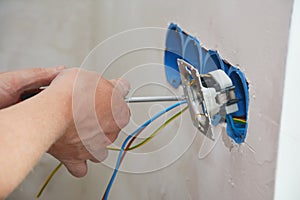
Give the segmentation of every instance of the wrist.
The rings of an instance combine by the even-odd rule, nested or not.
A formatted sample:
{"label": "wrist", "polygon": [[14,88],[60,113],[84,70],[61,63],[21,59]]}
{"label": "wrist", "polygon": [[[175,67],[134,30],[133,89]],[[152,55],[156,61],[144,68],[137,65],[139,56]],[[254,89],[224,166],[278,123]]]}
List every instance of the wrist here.
{"label": "wrist", "polygon": [[36,105],[41,108],[42,119],[44,119],[46,123],[48,123],[52,126],[50,127],[53,131],[53,139],[52,143],[53,143],[63,136],[66,131],[70,125],[73,121],[72,112],[72,94],[65,91],[61,88],[53,88],[49,86],[49,87],[36,96],[28,100],[35,101]]}

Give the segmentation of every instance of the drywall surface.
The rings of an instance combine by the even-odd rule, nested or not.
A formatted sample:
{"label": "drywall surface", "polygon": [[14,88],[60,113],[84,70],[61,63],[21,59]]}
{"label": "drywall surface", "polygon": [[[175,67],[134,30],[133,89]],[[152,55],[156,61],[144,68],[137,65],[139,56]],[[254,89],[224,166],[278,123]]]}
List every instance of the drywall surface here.
{"label": "drywall surface", "polygon": [[[50,66],[63,64],[71,66],[80,66],[91,49],[101,42],[115,34],[135,28],[152,27],[166,28],[170,22],[176,22],[185,30],[194,35],[209,49],[215,49],[232,64],[238,66],[245,72],[250,84],[250,95],[249,131],[246,141],[254,150],[245,145],[234,147],[231,151],[224,145],[221,135],[211,152],[204,148],[206,156],[198,157],[200,147],[206,140],[192,125],[188,113],[171,125],[157,138],[135,154],[130,154],[123,167],[126,172],[119,172],[109,199],[198,199],[213,200],[217,199],[230,200],[272,200],[274,195],[275,173],[285,67],[292,0],[241,1],[231,0],[192,1],[166,0],[141,1],[137,0],[125,1],[90,1],[78,2],[70,1],[35,1],[31,3],[19,1],[0,1],[0,12],[1,35],[0,42],[0,64],[3,70],[39,66]],[[82,66],[102,72],[108,78],[123,76],[131,80],[133,90],[131,94],[181,94],[181,89],[175,90],[168,86],[164,76],[163,62],[164,32],[162,28],[150,33],[132,31],[129,36],[125,34],[95,50]],[[100,199],[112,172],[110,167],[116,155],[112,152],[105,164],[90,164],[89,174],[83,179],[72,178],[64,169],[59,171],[45,192],[42,199]],[[20,186],[8,199],[33,199],[35,194],[43,180],[57,162],[49,156],[45,156],[38,165]],[[131,123],[124,132],[127,133],[167,104],[131,105],[132,113]],[[161,154],[153,154],[147,159],[143,157],[162,148],[169,141],[173,141],[171,147]],[[121,54],[111,60],[109,65],[100,66],[101,63],[109,63],[105,58],[113,57],[116,52]],[[161,164],[143,171],[143,166],[150,166],[154,163]],[[119,141],[127,134],[121,133]],[[124,54],[128,49],[132,51]],[[169,157],[173,158],[165,163]]]}
{"label": "drywall surface", "polygon": [[283,106],[282,111],[280,132],[280,136],[276,182],[275,199],[278,200],[284,199],[295,200],[300,199],[300,193],[299,189],[300,181],[300,160],[298,159],[300,150],[300,141],[298,123],[299,117],[298,117],[300,110],[297,105],[300,101],[300,95],[298,92],[298,79],[300,71],[300,63],[299,59],[300,45],[300,0],[294,2],[290,35],[288,53],[286,71],[284,90]]}

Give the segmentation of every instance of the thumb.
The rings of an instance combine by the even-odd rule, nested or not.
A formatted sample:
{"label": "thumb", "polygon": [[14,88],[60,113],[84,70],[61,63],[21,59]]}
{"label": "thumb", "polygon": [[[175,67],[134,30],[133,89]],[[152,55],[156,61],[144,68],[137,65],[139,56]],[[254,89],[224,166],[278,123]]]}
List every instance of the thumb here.
{"label": "thumb", "polygon": [[22,92],[27,90],[34,89],[38,88],[42,86],[46,86],[50,84],[53,79],[64,69],[67,67],[61,66],[58,67],[50,68],[36,68],[21,70],[17,71],[9,72],[8,71],[9,77],[14,77],[15,82],[13,83],[15,87],[22,91]]}
{"label": "thumb", "polygon": [[63,70],[66,67],[60,66],[61,67],[49,68],[36,68],[21,70],[6,72],[0,74],[0,99],[1,97],[0,107],[6,107],[11,105],[17,102],[21,94],[26,91],[33,89],[36,89],[42,86],[46,86],[50,84],[53,79],[57,76],[59,72]]}
{"label": "thumb", "polygon": [[83,161],[79,163],[75,163],[65,162],[63,163],[71,174],[76,177],[82,177],[86,175],[87,173],[87,165],[86,161]]}

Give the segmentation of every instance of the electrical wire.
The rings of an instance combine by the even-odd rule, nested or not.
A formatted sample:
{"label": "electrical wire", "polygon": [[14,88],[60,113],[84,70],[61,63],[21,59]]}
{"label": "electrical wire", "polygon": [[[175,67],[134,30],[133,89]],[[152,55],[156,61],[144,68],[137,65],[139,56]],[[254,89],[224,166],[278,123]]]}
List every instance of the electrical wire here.
{"label": "electrical wire", "polygon": [[120,164],[119,164],[120,166],[129,148],[134,141],[138,136],[139,134],[140,136],[141,132],[146,128],[141,129],[134,137],[133,136],[127,145],[126,146],[123,154],[121,158]]}
{"label": "electrical wire", "polygon": [[[146,144],[147,143],[154,137],[164,128],[170,123],[174,120],[189,108],[188,107],[187,105],[186,107],[174,115],[166,121],[159,127],[148,137],[144,140],[137,144],[133,146],[131,146],[131,145],[138,136],[144,129],[145,127],[141,129],[137,132],[135,136],[133,136],[127,145],[124,150],[124,154],[122,156],[121,160],[119,164],[120,165],[125,155],[126,151],[130,151],[140,147]],[[62,164],[63,163],[59,163],[57,166],[51,173],[44,182],[42,186],[36,196],[36,198],[39,198],[50,181],[58,170],[61,168]],[[246,120],[239,118],[233,118],[233,119],[235,122],[246,123]],[[121,148],[116,148],[108,146],[107,149],[110,150],[117,151],[121,151]]]}
{"label": "electrical wire", "polygon": [[56,167],[47,178],[44,182],[38,193],[36,194],[36,198],[39,198],[50,181],[58,170],[61,168],[62,164],[63,163],[59,163]]}
{"label": "electrical wire", "polygon": [[174,120],[184,112],[188,109],[188,106],[187,106],[179,112],[174,115],[165,122],[158,128],[147,138],[138,144],[137,144],[134,146],[128,149],[130,149],[131,150],[142,146],[149,142],[152,138],[156,136],[159,132],[160,131],[164,128],[170,123]]}
{"label": "electrical wire", "polygon": [[[126,150],[129,151],[130,151],[142,146],[149,142],[152,138],[156,136],[159,132],[160,131],[184,112],[188,109],[188,106],[186,106],[186,107],[174,115],[166,121],[158,128],[148,137],[144,140],[137,144],[133,146],[131,146]],[[108,146],[107,149],[115,151],[119,151],[121,150],[120,148],[116,148]],[[137,136],[136,136],[131,139],[136,138],[137,138]]]}
{"label": "electrical wire", "polygon": [[139,147],[142,146],[150,141],[153,137],[157,135],[157,133],[165,127],[170,123],[177,117],[181,115],[183,112],[187,110],[188,106],[186,106],[186,107],[174,115],[165,122],[158,128],[147,138],[138,144],[134,146],[131,149],[129,144],[134,142],[133,141],[137,138],[138,135],[137,135],[131,139],[130,143],[128,143],[127,148],[129,150],[131,150]]}
{"label": "electrical wire", "polygon": [[[148,142],[161,130],[171,122],[177,117],[181,115],[188,107],[187,105],[183,110],[180,111],[170,118],[165,122],[158,128],[147,138],[143,141],[137,145],[134,146],[140,147]],[[133,137],[131,139],[127,145],[121,159],[120,165],[121,164],[128,150],[130,149],[131,145],[135,140],[141,133],[144,129],[143,129]]]}
{"label": "electrical wire", "polygon": [[185,101],[181,101],[174,104],[162,111],[158,113],[153,117],[148,120],[139,127],[126,138],[121,147],[117,160],[114,171],[108,184],[102,199],[107,200],[113,183],[116,177],[118,170],[119,169],[122,156],[123,153],[125,149],[125,147],[131,138],[135,136],[137,134],[143,129],[155,120],[167,112],[187,102]]}
{"label": "electrical wire", "polygon": [[244,119],[233,117],[233,121],[235,122],[246,123],[248,122]]}
{"label": "electrical wire", "polygon": [[[139,131],[134,137],[133,136],[129,142],[126,146],[119,165],[121,165],[122,162],[127,152],[127,151],[135,149],[141,146],[142,146],[150,141],[153,137],[157,135],[159,131],[160,131],[164,128],[170,123],[183,113],[185,111],[189,108],[188,107],[187,105],[186,107],[171,117],[166,121],[159,127],[148,137],[144,140],[136,145],[132,147],[131,146],[131,145],[138,136],[144,129],[144,128]],[[114,148],[112,149],[120,151],[122,149]],[[101,198],[104,199],[104,198],[105,197]],[[110,149],[112,148],[107,148]]]}
{"label": "electrical wire", "polygon": [[[132,138],[125,149],[125,151],[128,151],[133,150],[144,145],[150,141],[153,137],[157,135],[157,133],[165,127],[170,123],[184,112],[187,110],[188,106],[186,106],[186,107],[174,115],[165,122],[158,128],[148,137],[144,140],[137,144],[131,147],[131,145],[137,136],[142,132],[144,128],[139,131],[136,136]],[[50,174],[44,182],[40,189],[36,195],[36,198],[40,198],[40,197],[50,181],[61,167],[63,163],[59,163],[56,167]],[[108,145],[107,149],[110,150],[119,151],[122,149],[118,148],[110,147]]]}

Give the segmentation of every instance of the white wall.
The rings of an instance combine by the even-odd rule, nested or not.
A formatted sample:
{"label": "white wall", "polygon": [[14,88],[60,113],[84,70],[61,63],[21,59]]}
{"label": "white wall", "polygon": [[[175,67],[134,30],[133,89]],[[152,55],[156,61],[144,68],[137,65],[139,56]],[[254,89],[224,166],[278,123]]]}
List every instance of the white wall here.
{"label": "white wall", "polygon": [[[202,160],[198,159],[199,146],[203,143],[204,137],[199,133],[191,145],[176,162],[160,170],[143,174],[120,173],[112,190],[111,199],[205,199],[212,200],[221,198],[225,200],[273,199],[277,151],[286,57],[292,0],[238,1],[233,0],[189,1],[170,0],[166,1],[140,1],[136,0],[126,1],[87,1],[83,2],[65,1],[54,2],[50,1],[27,3],[20,1],[7,1],[0,1],[0,22],[1,26],[0,51],[0,64],[3,70],[36,66],[49,66],[63,64],[71,66],[79,66],[89,51],[100,42],[114,34],[133,28],[154,26],[165,28],[169,22],[177,22],[187,31],[197,36],[207,48],[218,49],[221,55],[233,64],[241,67],[249,80],[251,97],[247,143],[256,151],[254,153],[245,145],[234,148],[230,153],[220,137],[212,152]],[[89,174],[82,180],[73,178],[64,170],[60,171],[44,193],[43,199],[99,199],[113,170],[103,165],[91,165]],[[106,73],[107,78],[117,76],[138,65],[152,62],[157,64],[150,65],[144,73],[135,72],[126,76],[133,77],[133,88],[137,87],[145,81],[151,81],[165,84],[163,70],[157,63],[163,62],[162,51],[143,51],[130,54],[116,61]],[[57,162],[46,155],[39,164],[15,192],[7,199],[32,199],[40,184]],[[175,133],[182,136],[182,141],[187,141],[195,135],[187,112],[183,118],[167,129],[161,137],[161,141],[165,141]],[[147,113],[151,106],[139,107],[133,105],[133,121],[140,122],[147,117],[142,112]],[[150,41],[162,46],[165,38],[163,34],[158,34],[152,37],[148,36]],[[147,164],[156,159],[157,163],[169,157],[166,155],[161,157],[157,156],[142,162]],[[151,143],[141,151],[154,150],[160,142],[156,139],[156,143]],[[159,86],[149,91],[171,93]],[[141,164],[142,157],[130,159],[137,165]],[[105,52],[109,55],[113,54],[118,45]],[[102,71],[101,66],[88,65],[96,70]],[[125,40],[119,47],[130,44]],[[175,145],[181,148],[182,142],[178,141]],[[96,60],[91,59],[90,64],[97,64]],[[152,113],[159,108],[152,106]]]}
{"label": "white wall", "polygon": [[298,85],[299,87],[298,79],[300,71],[300,63],[299,59],[300,45],[300,1],[296,0],[294,3],[290,33],[288,54],[284,87],[284,93],[280,132],[279,150],[277,166],[275,200],[285,199],[294,200],[300,199],[300,193],[299,189],[300,181],[300,160],[298,159],[300,150],[300,140],[298,124],[300,110],[298,105],[300,101],[300,95],[298,91]]}

